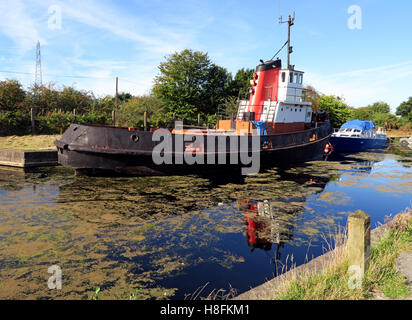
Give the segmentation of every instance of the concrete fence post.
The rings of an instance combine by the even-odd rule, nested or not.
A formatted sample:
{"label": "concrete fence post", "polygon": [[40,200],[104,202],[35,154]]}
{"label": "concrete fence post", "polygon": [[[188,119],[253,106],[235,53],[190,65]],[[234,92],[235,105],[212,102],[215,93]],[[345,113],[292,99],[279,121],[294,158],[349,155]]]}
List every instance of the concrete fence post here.
{"label": "concrete fence post", "polygon": [[369,262],[370,250],[370,216],[361,210],[357,210],[349,215],[348,220],[348,252],[349,266],[355,273],[358,272],[361,279],[362,279],[368,267]]}

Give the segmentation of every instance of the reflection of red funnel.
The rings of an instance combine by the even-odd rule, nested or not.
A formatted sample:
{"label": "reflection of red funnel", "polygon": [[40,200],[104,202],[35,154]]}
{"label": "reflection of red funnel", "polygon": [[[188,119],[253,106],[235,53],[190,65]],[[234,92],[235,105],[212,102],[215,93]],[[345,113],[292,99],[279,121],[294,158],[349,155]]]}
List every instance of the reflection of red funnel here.
{"label": "reflection of red funnel", "polygon": [[257,206],[256,202],[252,204],[248,205],[244,211],[244,217],[246,228],[246,235],[245,233],[246,240],[249,246],[252,247],[252,251],[256,248],[260,248],[266,250],[270,250],[272,243],[266,239],[259,238],[259,233],[263,233],[266,227],[266,224],[258,220]]}
{"label": "reflection of red funnel", "polygon": [[245,216],[246,230],[246,239],[250,247],[252,244],[252,246],[256,245],[256,230],[255,221],[251,218],[247,216]]}

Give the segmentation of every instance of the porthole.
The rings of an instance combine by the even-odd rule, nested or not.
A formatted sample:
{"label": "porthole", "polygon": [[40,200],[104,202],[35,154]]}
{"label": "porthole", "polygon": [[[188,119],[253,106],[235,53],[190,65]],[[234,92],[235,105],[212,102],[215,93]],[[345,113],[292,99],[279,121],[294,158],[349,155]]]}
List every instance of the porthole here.
{"label": "porthole", "polygon": [[131,137],[130,137],[133,142],[138,142],[139,140],[139,136],[135,134],[132,134]]}

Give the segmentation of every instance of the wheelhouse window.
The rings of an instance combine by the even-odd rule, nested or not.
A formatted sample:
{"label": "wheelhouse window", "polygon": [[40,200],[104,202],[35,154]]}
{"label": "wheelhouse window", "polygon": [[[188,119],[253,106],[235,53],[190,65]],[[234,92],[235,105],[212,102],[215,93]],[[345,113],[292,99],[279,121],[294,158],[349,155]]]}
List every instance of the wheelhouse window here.
{"label": "wheelhouse window", "polygon": [[289,82],[292,83],[293,83],[293,72],[290,72],[289,78]]}
{"label": "wheelhouse window", "polygon": [[303,82],[303,74],[299,74],[299,84],[302,84]]}
{"label": "wheelhouse window", "polygon": [[282,82],[285,82],[286,77],[286,73],[284,72],[282,72]]}

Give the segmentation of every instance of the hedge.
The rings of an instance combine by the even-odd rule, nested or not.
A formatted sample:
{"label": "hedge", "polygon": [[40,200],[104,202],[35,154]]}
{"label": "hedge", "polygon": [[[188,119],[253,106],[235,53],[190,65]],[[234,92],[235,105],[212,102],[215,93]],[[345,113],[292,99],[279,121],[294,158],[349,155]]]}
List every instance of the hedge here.
{"label": "hedge", "polygon": [[[103,113],[95,113],[91,112],[79,115],[76,115],[76,121],[74,114],[70,112],[51,112],[44,115],[35,115],[35,130],[36,134],[61,134],[69,127],[71,123],[88,124],[96,124],[107,125],[111,123],[111,115]],[[30,113],[19,111],[7,111],[5,112],[0,112],[0,136],[17,135],[24,135],[31,134],[31,118]]]}

